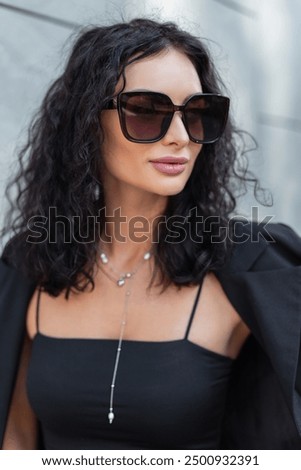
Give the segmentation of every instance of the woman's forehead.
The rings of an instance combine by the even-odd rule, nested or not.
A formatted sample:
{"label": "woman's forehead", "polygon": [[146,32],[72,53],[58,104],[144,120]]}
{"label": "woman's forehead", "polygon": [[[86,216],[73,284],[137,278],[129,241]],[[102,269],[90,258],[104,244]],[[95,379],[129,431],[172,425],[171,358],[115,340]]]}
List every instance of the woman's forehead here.
{"label": "woman's forehead", "polygon": [[[124,74],[126,83],[124,90],[128,91],[136,89],[141,91],[141,89],[161,92],[166,93],[178,91],[187,96],[202,91],[201,83],[196,68],[188,56],[179,50],[172,48],[168,48],[155,55],[136,60],[125,67]],[[116,89],[117,92],[123,88],[123,79],[121,78],[118,83]]]}

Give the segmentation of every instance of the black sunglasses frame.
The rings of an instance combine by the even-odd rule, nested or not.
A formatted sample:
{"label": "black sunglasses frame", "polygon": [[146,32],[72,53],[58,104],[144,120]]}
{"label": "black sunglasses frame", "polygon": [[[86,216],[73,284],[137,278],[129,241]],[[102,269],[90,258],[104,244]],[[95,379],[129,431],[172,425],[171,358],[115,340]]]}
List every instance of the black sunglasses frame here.
{"label": "black sunglasses frame", "polygon": [[[166,134],[169,128],[175,112],[180,111],[182,114],[182,119],[187,133],[191,141],[200,144],[207,144],[216,142],[221,136],[225,128],[227,122],[230,103],[230,99],[219,94],[205,93],[198,93],[189,97],[183,105],[175,105],[169,97],[169,96],[159,92],[145,91],[134,91],[130,92],[121,92],[109,102],[107,109],[117,109],[118,112],[121,129],[125,137],[130,141],[137,143],[153,143],[162,139]],[[151,139],[141,139],[132,137],[127,130],[126,121],[126,117],[123,108],[123,104],[122,100],[124,97],[141,96],[141,95],[154,97],[157,96],[163,96],[170,104],[171,109],[170,114],[164,121],[160,135]],[[220,131],[216,137],[212,139],[197,139],[191,135],[186,117],[185,108],[194,97],[202,97],[211,99],[219,100],[223,107],[221,116]]]}

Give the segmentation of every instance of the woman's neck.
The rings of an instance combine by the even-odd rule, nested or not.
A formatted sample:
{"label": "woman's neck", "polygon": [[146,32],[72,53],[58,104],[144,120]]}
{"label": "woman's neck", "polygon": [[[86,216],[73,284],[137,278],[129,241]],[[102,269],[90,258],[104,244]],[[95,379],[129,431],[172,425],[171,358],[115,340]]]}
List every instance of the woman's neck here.
{"label": "woman's neck", "polygon": [[121,196],[113,193],[112,196],[105,198],[106,203],[104,217],[104,227],[101,235],[100,246],[112,259],[118,259],[123,264],[127,263],[132,264],[142,257],[146,252],[151,250],[153,242],[155,242],[157,237],[154,238],[154,233],[158,227],[159,222],[163,216],[168,199],[164,196],[149,194],[138,194],[134,190]]}

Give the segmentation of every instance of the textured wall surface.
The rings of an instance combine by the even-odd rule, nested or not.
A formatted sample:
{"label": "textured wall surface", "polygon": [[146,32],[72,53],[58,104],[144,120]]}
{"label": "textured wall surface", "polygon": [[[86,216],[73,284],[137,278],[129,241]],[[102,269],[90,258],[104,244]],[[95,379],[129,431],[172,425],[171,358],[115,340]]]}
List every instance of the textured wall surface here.
{"label": "textured wall surface", "polygon": [[[300,149],[301,141],[301,96],[300,92],[301,74],[300,59],[301,3],[297,0],[277,0],[261,2],[257,0],[176,0],[154,1],[140,0],[135,1],[77,0],[14,0],[0,3],[0,138],[0,175],[1,213],[5,208],[6,202],[3,196],[7,178],[16,167],[16,147],[24,142],[27,126],[50,83],[60,72],[70,45],[70,39],[77,31],[77,25],[102,24],[145,15],[161,19],[174,20],[193,33],[209,39],[209,44],[232,100],[232,107],[237,125],[254,135],[259,145],[259,149],[250,154],[250,167],[260,178],[263,186],[270,188],[274,198],[274,207],[262,207],[256,212],[250,208],[257,205],[251,193],[240,200],[240,212],[249,218],[258,216],[260,220],[266,215],[274,216],[274,220],[280,220],[291,225],[301,233]],[[29,10],[30,14],[7,8],[5,6],[18,7]]]}

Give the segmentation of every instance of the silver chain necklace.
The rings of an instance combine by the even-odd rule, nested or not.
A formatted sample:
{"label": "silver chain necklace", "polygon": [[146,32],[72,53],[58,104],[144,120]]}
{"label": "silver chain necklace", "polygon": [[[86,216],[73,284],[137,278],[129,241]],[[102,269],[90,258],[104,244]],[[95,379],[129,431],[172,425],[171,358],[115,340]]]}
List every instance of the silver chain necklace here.
{"label": "silver chain necklace", "polygon": [[109,266],[109,260],[106,254],[103,252],[100,253],[100,259],[103,265],[108,265],[108,267],[112,273],[117,274],[117,278],[106,271],[104,267],[100,267],[102,271],[116,286],[121,287],[126,286],[122,317],[118,342],[112,379],[110,390],[110,397],[108,419],[111,425],[115,417],[114,410],[114,395],[115,385],[119,362],[121,352],[124,333],[127,322],[128,308],[130,297],[132,292],[131,289],[131,282],[135,274],[136,274],[143,262],[149,260],[151,257],[151,252],[147,251],[144,255],[143,258],[136,267],[133,271],[120,274],[111,266]]}

